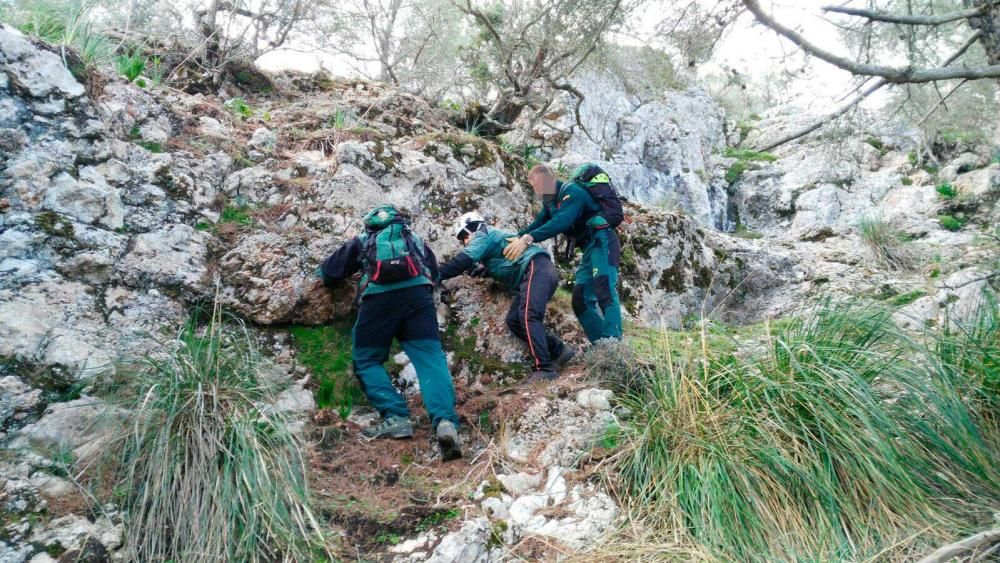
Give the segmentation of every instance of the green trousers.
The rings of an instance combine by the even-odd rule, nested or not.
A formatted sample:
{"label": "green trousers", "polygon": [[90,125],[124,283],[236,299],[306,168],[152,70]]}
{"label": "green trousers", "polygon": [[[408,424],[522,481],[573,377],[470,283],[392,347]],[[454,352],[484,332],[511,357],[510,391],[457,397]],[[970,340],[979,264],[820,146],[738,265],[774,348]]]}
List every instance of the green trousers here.
{"label": "green trousers", "polygon": [[416,371],[422,397],[434,430],[441,420],[448,420],[458,425],[454,389],[445,354],[440,343],[435,306],[430,285],[421,285],[388,292],[369,295],[362,300],[357,322],[353,331],[353,360],[355,373],[371,405],[383,416],[410,417],[410,412],[405,400],[393,385],[384,365],[388,359],[393,339],[397,339],[413,364]]}
{"label": "green trousers", "polygon": [[580,264],[575,273],[575,282],[572,299],[573,310],[582,326],[587,337],[591,342],[606,338],[622,339],[622,317],[617,285],[621,254],[620,240],[612,229],[602,229],[594,233],[584,250]]}

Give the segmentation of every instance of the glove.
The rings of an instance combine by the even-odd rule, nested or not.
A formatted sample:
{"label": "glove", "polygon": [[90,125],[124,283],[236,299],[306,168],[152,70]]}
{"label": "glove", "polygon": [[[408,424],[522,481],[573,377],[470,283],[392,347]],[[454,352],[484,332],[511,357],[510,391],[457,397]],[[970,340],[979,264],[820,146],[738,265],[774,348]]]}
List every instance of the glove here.
{"label": "glove", "polygon": [[471,277],[475,278],[479,278],[486,277],[487,273],[487,270],[485,266],[480,263],[477,267],[468,274]]}
{"label": "glove", "polygon": [[529,245],[533,243],[533,239],[530,234],[526,234],[519,238],[513,237],[507,239],[508,244],[503,253],[505,258],[509,260],[514,261],[520,258]]}

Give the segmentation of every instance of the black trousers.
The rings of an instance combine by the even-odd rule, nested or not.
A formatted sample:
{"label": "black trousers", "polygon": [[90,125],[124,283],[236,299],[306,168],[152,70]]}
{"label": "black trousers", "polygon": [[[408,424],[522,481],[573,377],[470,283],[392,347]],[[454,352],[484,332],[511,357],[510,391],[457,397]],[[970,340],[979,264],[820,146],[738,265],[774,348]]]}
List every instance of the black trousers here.
{"label": "black trousers", "polygon": [[565,345],[558,337],[546,332],[543,322],[547,306],[559,285],[559,274],[548,255],[539,254],[531,260],[521,280],[518,292],[513,301],[506,317],[506,324],[513,334],[528,344],[535,370],[554,370],[553,360],[562,353]]}

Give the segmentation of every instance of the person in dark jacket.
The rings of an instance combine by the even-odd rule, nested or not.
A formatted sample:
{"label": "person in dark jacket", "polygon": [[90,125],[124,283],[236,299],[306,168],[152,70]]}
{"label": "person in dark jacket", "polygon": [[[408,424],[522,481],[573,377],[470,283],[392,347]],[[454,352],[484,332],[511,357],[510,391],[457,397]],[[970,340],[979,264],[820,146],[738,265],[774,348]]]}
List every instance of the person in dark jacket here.
{"label": "person in dark jacket", "polygon": [[601,207],[585,189],[577,184],[558,181],[552,171],[545,165],[537,165],[529,173],[529,182],[534,190],[542,199],[542,208],[530,225],[518,232],[504,251],[505,258],[516,260],[530,245],[564,234],[574,240],[576,245],[584,251],[576,272],[572,300],[573,308],[590,342],[606,339],[622,339],[622,318],[617,286],[621,255],[620,241],[615,231],[601,215]]}
{"label": "person in dark jacket", "polygon": [[506,324],[513,334],[526,343],[533,360],[532,371],[527,383],[554,379],[558,376],[557,369],[575,357],[575,350],[556,336],[546,331],[543,323],[547,306],[559,285],[559,275],[548,253],[538,245],[531,245],[515,260],[506,259],[502,253],[513,233],[488,226],[478,212],[469,212],[460,217],[454,228],[455,235],[466,248],[440,268],[441,279],[446,280],[471,271],[479,265],[484,269],[484,273],[515,294],[506,318]]}
{"label": "person in dark jacket", "polygon": [[364,217],[365,233],[346,242],[323,262],[318,272],[324,286],[332,287],[362,270],[359,286],[360,308],[352,334],[352,349],[354,370],[370,403],[381,415],[380,423],[362,431],[367,438],[411,438],[413,433],[409,410],[405,400],[394,387],[384,365],[388,359],[393,338],[397,338],[416,370],[422,396],[445,461],[461,457],[454,389],[446,358],[441,346],[433,290],[433,281],[439,274],[436,259],[432,251],[416,234],[409,231],[407,221],[394,206],[384,205],[375,208]]}

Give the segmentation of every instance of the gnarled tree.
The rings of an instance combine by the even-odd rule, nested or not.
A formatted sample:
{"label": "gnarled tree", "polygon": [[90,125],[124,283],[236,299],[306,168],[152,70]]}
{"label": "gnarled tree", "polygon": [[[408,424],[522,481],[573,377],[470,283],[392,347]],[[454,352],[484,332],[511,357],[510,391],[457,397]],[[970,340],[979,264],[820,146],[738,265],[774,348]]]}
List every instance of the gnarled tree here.
{"label": "gnarled tree", "polygon": [[[839,54],[818,44],[798,31],[779,21],[756,0],[742,0],[744,7],[752,13],[756,20],[791,42],[807,54],[855,75],[863,79],[854,98],[812,124],[770,143],[761,149],[767,150],[812,132],[841,115],[875,92],[887,86],[930,84],[936,89],[939,98],[920,121],[924,121],[948,100],[956,90],[971,81],[1000,79],[1000,2],[993,0],[891,0],[867,2],[864,8],[845,5],[824,7],[824,12],[848,17],[849,21],[837,22],[848,38],[854,37],[851,55]],[[880,59],[879,53],[906,54],[907,64],[890,64]],[[947,93],[938,89],[941,83],[951,84]]]}

